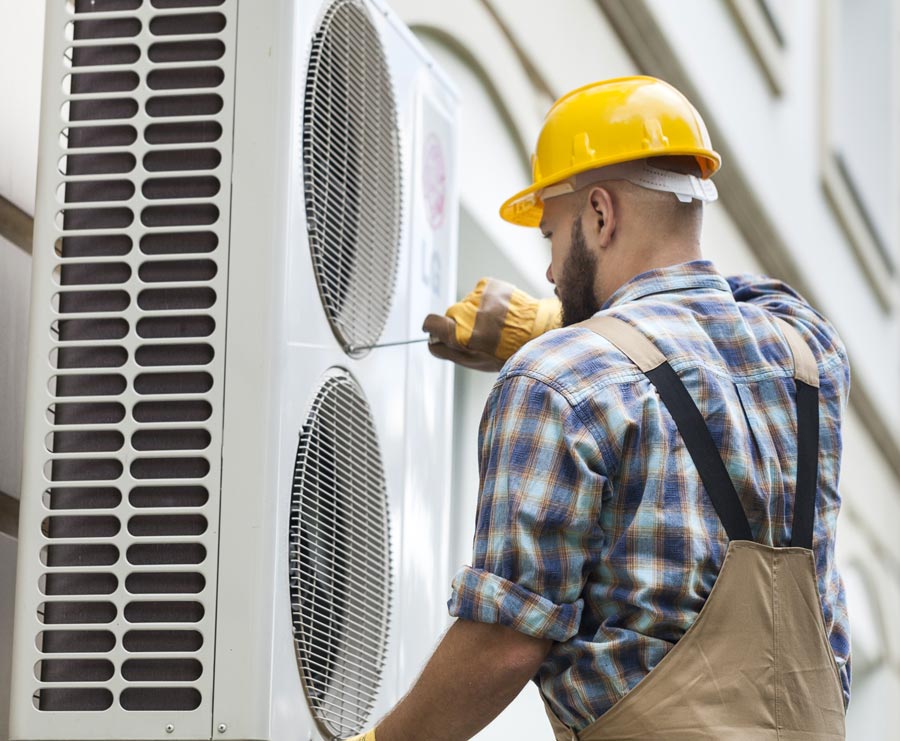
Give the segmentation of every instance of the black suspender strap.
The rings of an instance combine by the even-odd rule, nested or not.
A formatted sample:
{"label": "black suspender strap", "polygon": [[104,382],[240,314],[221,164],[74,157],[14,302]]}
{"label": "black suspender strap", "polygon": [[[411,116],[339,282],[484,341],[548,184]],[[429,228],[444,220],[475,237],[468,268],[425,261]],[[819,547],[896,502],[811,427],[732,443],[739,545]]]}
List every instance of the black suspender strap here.
{"label": "black suspender strap", "polygon": [[635,363],[656,387],[664,404],[673,418],[709,496],[730,540],[752,540],[751,529],[737,493],[701,413],[684,385],[656,346],[633,326],[612,316],[596,316],[580,324],[607,339]]}
{"label": "black suspender strap", "polygon": [[750,525],[735,488],[709,430],[698,408],[683,383],[669,364],[666,362],[645,374],[659,391],[660,397],[672,416],[696,467],[714,507],[730,540],[753,540]]}
{"label": "black suspender strap", "polygon": [[797,477],[791,540],[790,545],[811,549],[813,542],[813,530],[815,516],[818,475],[819,409],[818,403],[819,385],[818,368],[813,353],[795,328],[780,318],[775,319],[790,347],[794,360],[794,370],[798,426],[798,452]]}

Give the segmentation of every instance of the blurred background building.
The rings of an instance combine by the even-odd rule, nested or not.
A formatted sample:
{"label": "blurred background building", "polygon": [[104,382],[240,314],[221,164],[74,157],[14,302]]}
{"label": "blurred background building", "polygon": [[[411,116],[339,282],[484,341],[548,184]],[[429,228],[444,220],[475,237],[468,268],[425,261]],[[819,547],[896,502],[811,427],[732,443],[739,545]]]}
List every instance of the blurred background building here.
{"label": "blurred background building", "polygon": [[[662,77],[683,91],[703,114],[724,166],[716,178],[721,200],[705,209],[704,249],[724,273],[765,272],[789,282],[835,323],[850,352],[854,382],[844,424],[843,503],[837,551],[847,588],[852,630],[853,693],[848,718],[848,739],[900,739],[900,635],[890,627],[900,612],[900,353],[898,269],[900,245],[900,6],[895,0],[527,0],[392,0],[391,4],[452,78],[462,95],[459,297],[467,293],[482,275],[502,276],[536,295],[551,295],[545,276],[550,249],[535,231],[508,226],[496,214],[501,201],[529,181],[529,154],[547,108],[565,91],[598,79],[640,73]],[[17,500],[20,485],[27,329],[43,32],[43,3],[0,0],[0,739],[5,739],[15,565]],[[456,378],[456,409],[451,533],[456,565],[469,562],[477,492],[476,429],[493,376],[459,369]],[[478,739],[550,738],[536,689],[531,685]]]}

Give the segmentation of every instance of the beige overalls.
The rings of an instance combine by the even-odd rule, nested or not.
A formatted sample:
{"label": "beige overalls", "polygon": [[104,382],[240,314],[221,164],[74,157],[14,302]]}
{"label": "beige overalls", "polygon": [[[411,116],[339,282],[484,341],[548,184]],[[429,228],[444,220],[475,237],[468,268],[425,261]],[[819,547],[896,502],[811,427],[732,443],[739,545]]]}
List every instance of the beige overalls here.
{"label": "beige overalls", "polygon": [[781,320],[776,320],[792,350],[797,391],[798,435],[798,473],[791,547],[773,547],[753,542],[745,513],[710,434],[694,402],[659,350],[632,325],[605,315],[581,323],[613,343],[648,376],[675,421],[729,538],[725,560],[709,597],[688,631],[640,683],[603,715],[577,734],[558,719],[545,698],[546,709],[557,741],[697,739],[810,741],[844,739],[844,707],[839,672],[828,641],[817,588],[812,542],[818,459],[818,371],[814,356],[797,331]]}

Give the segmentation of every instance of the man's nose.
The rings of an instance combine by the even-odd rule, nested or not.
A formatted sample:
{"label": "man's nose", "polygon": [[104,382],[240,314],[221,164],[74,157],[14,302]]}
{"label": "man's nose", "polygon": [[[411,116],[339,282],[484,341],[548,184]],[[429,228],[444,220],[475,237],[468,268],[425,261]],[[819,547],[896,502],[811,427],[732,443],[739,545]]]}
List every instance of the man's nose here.
{"label": "man's nose", "polygon": [[546,273],[546,277],[549,283],[556,285],[553,277],[552,268],[552,262],[548,267]]}

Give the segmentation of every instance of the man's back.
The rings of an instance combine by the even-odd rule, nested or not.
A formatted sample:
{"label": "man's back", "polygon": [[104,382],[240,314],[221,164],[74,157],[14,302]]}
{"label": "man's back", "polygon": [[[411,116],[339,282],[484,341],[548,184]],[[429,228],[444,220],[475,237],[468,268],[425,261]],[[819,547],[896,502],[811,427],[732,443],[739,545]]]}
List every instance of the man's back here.
{"label": "man's back", "polygon": [[[600,715],[645,677],[694,622],[719,574],[728,540],[675,425],[647,377],[614,347],[584,327],[553,331],[524,347],[504,366],[486,406],[481,433],[481,492],[473,568],[463,570],[454,581],[453,615],[510,624],[524,632],[557,640],[539,674],[543,692],[555,701],[561,720],[578,729]],[[848,630],[843,591],[833,559],[840,451],[840,421],[849,385],[848,365],[839,339],[827,322],[786,287],[769,279],[723,279],[708,262],[698,261],[643,274],[618,289],[602,310],[639,328],[662,352],[687,387],[705,419],[743,504],[756,542],[776,546],[789,544],[796,470],[796,419],[791,354],[771,316],[782,316],[800,332],[817,358],[820,380],[819,483],[813,547],[825,626],[841,675],[846,701],[849,697]]]}

